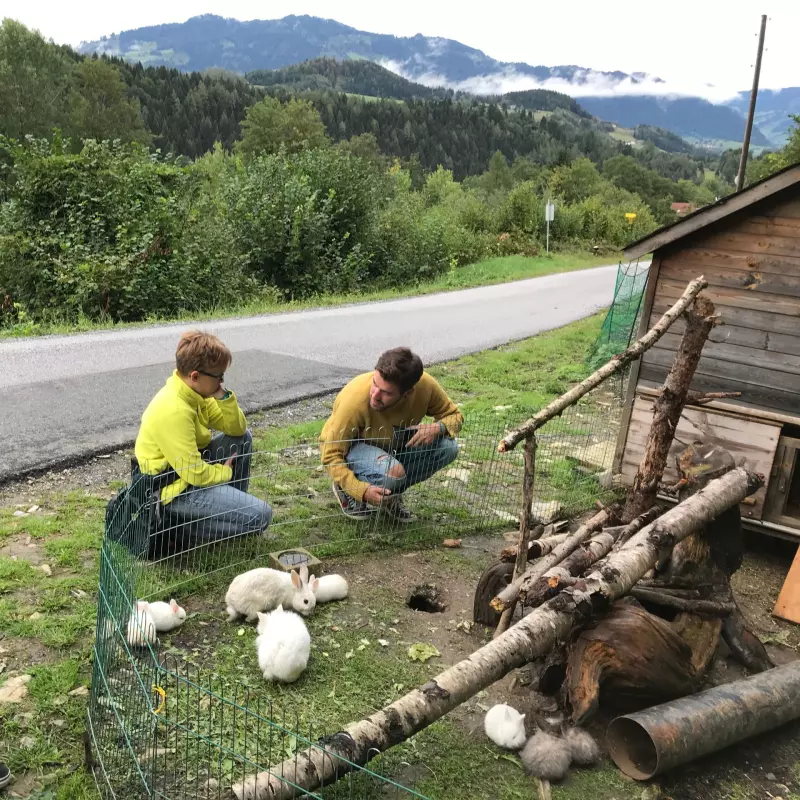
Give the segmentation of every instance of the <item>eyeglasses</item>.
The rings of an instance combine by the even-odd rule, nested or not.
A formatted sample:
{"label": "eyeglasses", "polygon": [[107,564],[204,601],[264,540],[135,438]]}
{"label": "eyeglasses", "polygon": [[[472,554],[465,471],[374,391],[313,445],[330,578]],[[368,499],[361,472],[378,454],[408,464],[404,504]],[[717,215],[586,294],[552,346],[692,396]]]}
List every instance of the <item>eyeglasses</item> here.
{"label": "eyeglasses", "polygon": [[215,374],[207,372],[203,370],[198,369],[197,372],[204,375],[215,379],[221,382],[225,381],[224,380],[224,372],[221,374]]}

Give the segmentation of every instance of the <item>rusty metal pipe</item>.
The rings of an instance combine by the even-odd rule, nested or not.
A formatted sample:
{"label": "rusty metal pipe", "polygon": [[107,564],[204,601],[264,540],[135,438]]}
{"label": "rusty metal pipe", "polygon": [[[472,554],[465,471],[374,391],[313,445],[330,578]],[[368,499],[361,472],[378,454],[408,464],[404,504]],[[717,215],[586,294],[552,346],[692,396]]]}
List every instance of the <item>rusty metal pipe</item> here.
{"label": "rusty metal pipe", "polygon": [[646,780],[668,770],[748,738],[774,729],[800,717],[800,662],[794,662],[762,673],[635,713],[618,717],[610,723],[607,733],[607,743],[614,762],[627,775],[637,780]]}

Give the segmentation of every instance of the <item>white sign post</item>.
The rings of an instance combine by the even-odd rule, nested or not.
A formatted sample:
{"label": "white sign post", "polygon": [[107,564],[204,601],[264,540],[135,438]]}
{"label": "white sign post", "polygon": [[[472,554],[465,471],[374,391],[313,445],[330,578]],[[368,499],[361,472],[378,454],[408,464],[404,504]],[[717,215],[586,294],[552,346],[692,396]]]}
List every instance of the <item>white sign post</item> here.
{"label": "white sign post", "polygon": [[547,225],[546,244],[546,253],[549,254],[550,223],[554,220],[554,216],[555,208],[554,204],[548,201],[546,205],[545,212],[545,216]]}

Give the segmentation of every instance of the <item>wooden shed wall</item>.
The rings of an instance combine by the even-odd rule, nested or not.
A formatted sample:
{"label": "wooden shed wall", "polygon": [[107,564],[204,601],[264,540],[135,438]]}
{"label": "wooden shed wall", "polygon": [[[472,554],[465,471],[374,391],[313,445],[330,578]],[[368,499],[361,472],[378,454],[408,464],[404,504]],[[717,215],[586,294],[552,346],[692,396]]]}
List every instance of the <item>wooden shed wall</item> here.
{"label": "wooden shed wall", "polygon": [[[652,323],[681,295],[690,279],[703,274],[709,283],[706,293],[714,303],[724,325],[715,329],[700,361],[693,383],[693,389],[711,391],[742,391],[740,405],[751,406],[794,416],[800,421],[800,196],[800,187],[795,187],[793,199],[773,198],[766,200],[659,251],[656,256],[660,263],[650,317]],[[642,358],[638,381],[641,385],[653,387],[663,382],[678,346],[682,329],[680,323]]]}

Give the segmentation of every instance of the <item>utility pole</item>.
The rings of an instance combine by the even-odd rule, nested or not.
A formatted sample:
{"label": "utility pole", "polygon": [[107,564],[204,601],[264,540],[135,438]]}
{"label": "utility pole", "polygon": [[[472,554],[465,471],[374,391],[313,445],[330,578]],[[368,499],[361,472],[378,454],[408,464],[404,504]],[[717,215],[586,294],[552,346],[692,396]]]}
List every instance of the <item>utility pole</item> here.
{"label": "utility pole", "polygon": [[736,192],[740,192],[744,186],[746,167],[757,98],[766,24],[768,15],[762,15],[757,54],[753,82],[742,150],[736,184]]}

